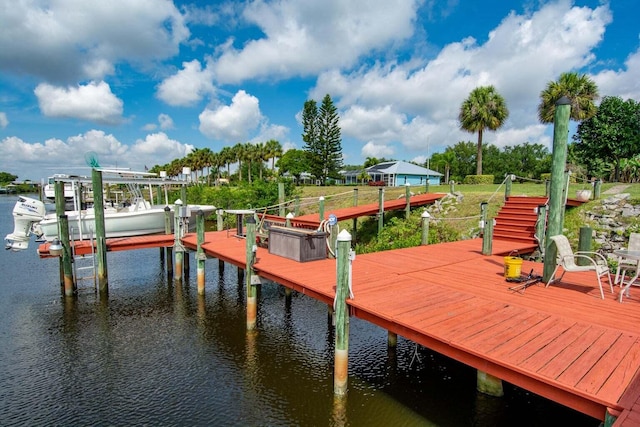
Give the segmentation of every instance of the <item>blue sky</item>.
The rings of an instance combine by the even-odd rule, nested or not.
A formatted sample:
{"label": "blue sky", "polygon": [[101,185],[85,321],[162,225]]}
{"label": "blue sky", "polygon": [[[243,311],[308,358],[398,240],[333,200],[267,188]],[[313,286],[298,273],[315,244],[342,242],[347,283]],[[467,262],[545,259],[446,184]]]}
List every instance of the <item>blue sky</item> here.
{"label": "blue sky", "polygon": [[462,141],[476,141],[476,136],[459,130],[457,116],[461,103],[476,86],[494,85],[506,101],[511,114],[501,130],[485,133],[484,142],[501,147],[529,142],[551,147],[552,127],[538,123],[536,110],[540,92],[563,72],[573,71],[589,75],[598,85],[600,94],[640,100],[640,33],[636,0],[590,1],[483,1],[296,0],[229,2],[142,0],[111,0],[105,3],[74,0],[0,0],[0,170],[18,175],[20,179],[39,180],[54,173],[82,173],[86,153],[95,152],[102,166],[128,167],[138,170],[185,156],[191,149],[208,147],[216,152],[228,145],[277,139],[286,148],[302,148],[300,114],[304,101],[330,94],[339,110],[345,164],[362,164],[368,156],[422,162],[429,155]]}

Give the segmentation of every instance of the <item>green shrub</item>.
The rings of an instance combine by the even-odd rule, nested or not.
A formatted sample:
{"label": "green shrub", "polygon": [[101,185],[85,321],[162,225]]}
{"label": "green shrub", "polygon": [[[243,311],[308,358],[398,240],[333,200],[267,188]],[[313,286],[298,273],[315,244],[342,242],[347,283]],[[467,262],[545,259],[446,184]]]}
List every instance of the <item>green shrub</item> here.
{"label": "green shrub", "polygon": [[494,175],[466,175],[463,182],[465,184],[493,184],[494,180]]}

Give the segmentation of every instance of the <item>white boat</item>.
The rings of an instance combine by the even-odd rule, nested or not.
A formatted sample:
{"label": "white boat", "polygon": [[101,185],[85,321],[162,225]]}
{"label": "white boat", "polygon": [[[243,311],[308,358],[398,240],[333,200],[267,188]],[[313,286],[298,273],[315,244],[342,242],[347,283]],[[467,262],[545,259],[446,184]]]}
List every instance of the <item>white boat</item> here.
{"label": "white boat", "polygon": [[[56,179],[65,178],[71,178],[70,175],[59,174],[55,174],[54,176],[48,178],[47,182],[44,186],[43,190],[45,198],[51,201],[55,201],[55,183]],[[70,181],[68,182],[64,182],[64,192],[63,192],[65,200],[71,200],[77,196],[77,188],[75,181]]]}
{"label": "white boat", "polygon": [[[144,198],[141,185],[149,186],[149,198],[153,200],[152,186],[158,186],[158,191],[165,186],[165,201],[166,199],[166,186],[170,184],[178,184],[182,182],[161,180],[154,178],[140,178],[138,173],[118,171],[115,175],[103,175],[103,184],[117,184],[127,187],[127,202],[106,201],[104,205],[105,234],[107,238],[165,233],[165,210],[168,206],[172,226],[176,206],[183,208],[179,211],[181,216],[189,217],[190,228],[195,227],[195,216],[199,210],[207,216],[215,211],[215,205],[188,205],[184,208],[178,200],[175,205],[163,204],[165,205],[153,204]],[[39,240],[52,241],[59,237],[58,218],[55,212],[47,213],[42,201],[20,195],[13,210],[14,231],[6,236],[6,248],[14,251],[27,249],[32,234]],[[95,212],[93,208],[81,209],[82,201],[74,199],[74,210],[64,211],[68,219],[70,240],[84,240],[95,236]],[[90,183],[90,178],[82,177],[67,177],[57,176],[57,180],[74,180],[76,189],[78,183],[86,184]],[[152,174],[143,173],[147,176]]]}

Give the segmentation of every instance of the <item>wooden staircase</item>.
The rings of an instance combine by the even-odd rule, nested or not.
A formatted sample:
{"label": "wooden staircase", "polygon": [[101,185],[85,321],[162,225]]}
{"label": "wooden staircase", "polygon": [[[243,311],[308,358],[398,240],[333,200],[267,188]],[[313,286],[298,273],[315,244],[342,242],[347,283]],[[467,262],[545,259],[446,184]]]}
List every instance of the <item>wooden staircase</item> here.
{"label": "wooden staircase", "polygon": [[538,219],[537,210],[538,206],[547,204],[549,198],[543,197],[510,196],[500,210],[495,218],[495,225],[493,231],[493,238],[496,239],[513,241],[530,244],[533,250],[538,247],[538,242],[535,236],[537,217]]}

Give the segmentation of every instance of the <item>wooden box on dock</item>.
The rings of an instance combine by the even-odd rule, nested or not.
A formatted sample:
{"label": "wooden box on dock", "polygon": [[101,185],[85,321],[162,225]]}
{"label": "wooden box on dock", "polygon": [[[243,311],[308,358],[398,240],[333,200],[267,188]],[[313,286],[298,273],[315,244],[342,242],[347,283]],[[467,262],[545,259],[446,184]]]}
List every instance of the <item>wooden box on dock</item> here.
{"label": "wooden box on dock", "polygon": [[318,232],[314,230],[308,230],[297,228],[290,228],[278,226],[273,226],[269,228],[268,245],[269,253],[302,262],[323,259],[327,258],[327,253],[326,240],[327,234],[323,232]]}

